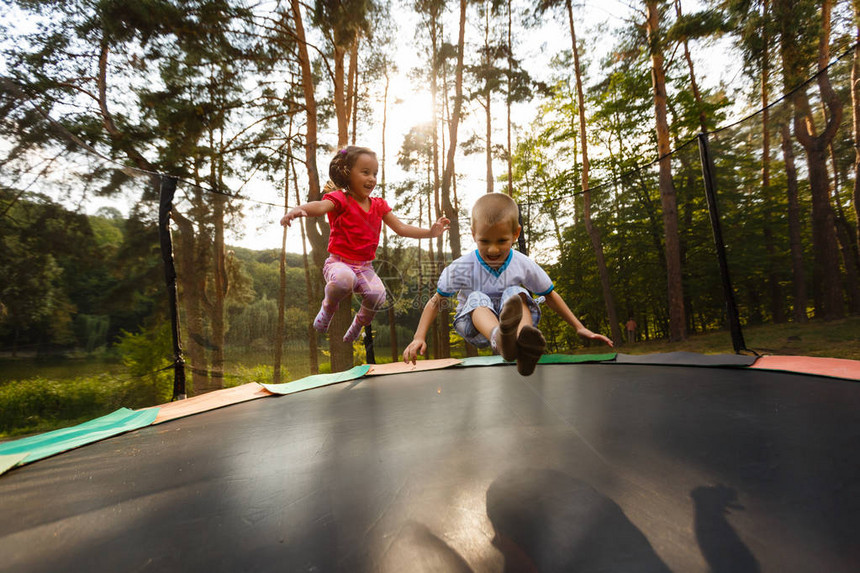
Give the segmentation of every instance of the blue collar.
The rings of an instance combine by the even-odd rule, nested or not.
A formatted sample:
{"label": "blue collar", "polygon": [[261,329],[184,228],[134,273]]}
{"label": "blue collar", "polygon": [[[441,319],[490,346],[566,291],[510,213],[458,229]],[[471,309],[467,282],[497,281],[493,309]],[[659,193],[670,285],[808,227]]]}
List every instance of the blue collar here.
{"label": "blue collar", "polygon": [[483,267],[495,277],[499,277],[505,270],[511,262],[513,257],[513,249],[510,250],[508,256],[503,264],[498,269],[494,269],[490,266],[482,259],[478,250],[476,248],[475,253],[478,260]]}

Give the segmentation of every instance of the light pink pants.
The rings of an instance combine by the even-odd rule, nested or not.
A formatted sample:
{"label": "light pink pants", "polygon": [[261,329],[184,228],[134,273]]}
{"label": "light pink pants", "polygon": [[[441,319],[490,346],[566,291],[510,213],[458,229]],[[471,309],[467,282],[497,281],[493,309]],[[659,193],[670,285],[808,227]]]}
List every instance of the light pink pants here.
{"label": "light pink pants", "polygon": [[375,272],[372,267],[371,261],[362,262],[349,260],[336,255],[330,255],[323,266],[323,276],[326,281],[325,294],[323,305],[327,312],[333,313],[342,301],[354,292],[361,296],[361,308],[355,318],[355,322],[363,326],[371,323],[376,311],[385,303],[386,295],[384,285]]}

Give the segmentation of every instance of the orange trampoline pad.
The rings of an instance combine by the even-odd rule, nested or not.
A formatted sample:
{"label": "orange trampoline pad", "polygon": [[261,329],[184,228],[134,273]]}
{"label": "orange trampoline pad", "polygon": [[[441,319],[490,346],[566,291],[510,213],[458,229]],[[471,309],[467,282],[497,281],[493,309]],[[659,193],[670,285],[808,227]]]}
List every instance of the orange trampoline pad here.
{"label": "orange trampoline pad", "polygon": [[842,378],[853,380],[860,380],[860,361],[844,359],[801,356],[764,356],[759,358],[749,367],[770,370],[776,370]]}
{"label": "orange trampoline pad", "polygon": [[376,364],[370,365],[370,368],[366,375],[387,375],[405,373],[428,370],[440,369],[455,366],[462,363],[460,359],[449,358],[447,359],[423,360],[418,360],[415,364],[402,362],[402,361],[385,364]]}
{"label": "orange trampoline pad", "polygon": [[153,424],[157,424],[167,421],[255,399],[275,395],[256,382],[253,382],[238,386],[215,391],[158,406],[159,411]]}

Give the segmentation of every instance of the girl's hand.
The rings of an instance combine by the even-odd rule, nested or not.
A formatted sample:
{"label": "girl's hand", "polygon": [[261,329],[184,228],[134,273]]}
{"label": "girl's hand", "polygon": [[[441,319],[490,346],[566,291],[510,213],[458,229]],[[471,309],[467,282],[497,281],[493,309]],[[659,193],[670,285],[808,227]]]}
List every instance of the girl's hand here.
{"label": "girl's hand", "polygon": [[308,217],[307,213],[303,208],[296,207],[287,213],[280,221],[281,225],[289,227],[292,220],[298,217]]}
{"label": "girl's hand", "polygon": [[593,340],[601,341],[605,343],[610,347],[614,347],[612,340],[603,335],[595,333],[586,328],[579,329],[577,332],[581,337],[586,339]]}
{"label": "girl's hand", "polygon": [[434,238],[442,235],[445,231],[449,229],[450,224],[450,220],[443,216],[438,219],[430,228],[430,236]]}
{"label": "girl's hand", "polygon": [[412,362],[413,365],[416,364],[416,357],[419,355],[424,355],[426,351],[426,341],[418,339],[413,339],[403,352],[403,358],[405,363]]}

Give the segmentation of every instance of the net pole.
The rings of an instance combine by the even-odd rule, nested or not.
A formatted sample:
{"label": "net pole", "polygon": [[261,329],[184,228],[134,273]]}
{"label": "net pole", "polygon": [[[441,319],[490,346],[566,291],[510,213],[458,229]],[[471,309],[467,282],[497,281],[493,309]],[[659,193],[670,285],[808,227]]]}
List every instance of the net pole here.
{"label": "net pole", "polygon": [[740,353],[741,350],[747,350],[742,333],[738,310],[730,277],[716,196],[716,188],[713,159],[709,147],[709,138],[707,133],[701,132],[697,137],[708,209],[719,266],[721,279],[732,342],[735,353]]}
{"label": "net pole", "polygon": [[173,208],[173,200],[178,182],[175,177],[161,176],[159,212],[159,235],[162,258],[164,266],[170,316],[173,348],[173,363],[174,377],[173,400],[181,400],[186,398],[185,364],[182,351],[180,333],[178,309],[177,276],[174,260],[172,240],[170,232],[170,219]]}
{"label": "net pole", "polygon": [[366,364],[376,364],[375,357],[374,344],[373,337],[372,326],[373,325],[369,324],[365,326],[364,344],[366,353]]}

